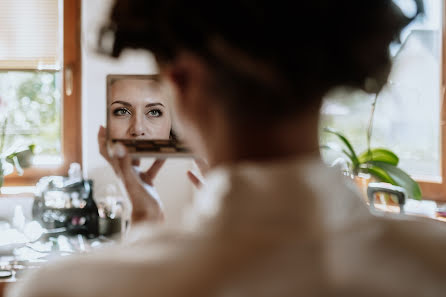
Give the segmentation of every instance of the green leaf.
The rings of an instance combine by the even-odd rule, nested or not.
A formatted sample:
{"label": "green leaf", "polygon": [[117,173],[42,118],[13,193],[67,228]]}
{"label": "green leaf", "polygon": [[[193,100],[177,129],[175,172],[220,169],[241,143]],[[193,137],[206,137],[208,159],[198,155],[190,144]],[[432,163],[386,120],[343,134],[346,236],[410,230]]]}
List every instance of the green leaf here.
{"label": "green leaf", "polygon": [[6,161],[11,164],[14,164],[14,160],[13,162],[14,157],[18,156],[17,155],[17,152],[11,154],[7,156],[6,157]]}
{"label": "green leaf", "polygon": [[34,144],[32,144],[28,146],[28,149],[32,152],[30,153],[34,154],[34,149],[35,151],[36,145]]}
{"label": "green leaf", "polygon": [[368,173],[369,173],[375,177],[379,180],[383,182],[389,183],[393,185],[397,185],[395,181],[393,179],[386,171],[379,167],[374,165],[368,165],[370,166],[366,169]]}
{"label": "green leaf", "polygon": [[360,164],[362,164],[366,163],[370,161],[377,161],[387,163],[392,165],[397,166],[399,162],[399,158],[396,155],[396,154],[391,151],[387,149],[381,148],[375,148],[377,149],[373,149],[370,151],[366,151],[359,156],[358,159]]}
{"label": "green leaf", "polygon": [[330,128],[324,128],[324,131],[335,135],[345,144],[350,153],[350,157],[355,168],[358,168],[360,163],[354,150],[352,146],[345,136],[341,133]]}
{"label": "green leaf", "polygon": [[402,170],[393,165],[383,162],[376,161],[372,161],[371,164],[381,168],[397,183],[395,184],[402,187],[406,190],[409,197],[414,199],[421,200],[422,196],[421,188],[418,183],[414,180],[406,173]]}

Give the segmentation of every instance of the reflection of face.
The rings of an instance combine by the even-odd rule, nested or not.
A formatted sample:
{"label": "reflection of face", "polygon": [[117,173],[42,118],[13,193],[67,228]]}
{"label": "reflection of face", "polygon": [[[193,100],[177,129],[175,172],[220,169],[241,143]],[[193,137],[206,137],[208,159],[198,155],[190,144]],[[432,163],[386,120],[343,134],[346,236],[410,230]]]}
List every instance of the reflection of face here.
{"label": "reflection of face", "polygon": [[109,108],[109,131],[111,139],[129,139],[169,139],[172,124],[171,119],[170,111],[167,98],[161,93],[158,83],[152,80],[138,79],[121,79],[113,82],[110,89]]}

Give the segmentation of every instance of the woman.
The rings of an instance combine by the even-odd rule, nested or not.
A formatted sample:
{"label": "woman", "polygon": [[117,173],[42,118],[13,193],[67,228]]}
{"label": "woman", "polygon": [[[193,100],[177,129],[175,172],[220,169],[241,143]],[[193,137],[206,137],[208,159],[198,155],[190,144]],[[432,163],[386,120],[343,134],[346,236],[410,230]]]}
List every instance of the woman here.
{"label": "woman", "polygon": [[[108,106],[109,137],[113,139],[175,139],[176,136],[172,128],[171,104],[166,94],[162,92],[162,88],[158,80],[141,77],[118,77],[110,79]],[[150,219],[154,221],[164,221],[164,214],[161,205],[161,200],[154,186],[153,182],[166,160],[159,159],[154,162],[146,172],[142,172],[137,176],[124,176],[119,169],[119,162],[111,157],[109,153],[105,128],[101,127],[98,134],[98,142],[101,155],[107,160],[117,174],[123,179],[126,190],[131,197],[142,197],[149,191],[152,199],[139,199],[133,201],[132,217],[134,222],[147,217],[144,213],[149,209],[157,214],[150,215]],[[188,170],[187,175],[189,179],[196,187],[200,187],[202,182],[199,176]],[[200,170],[204,173],[207,167],[205,162],[197,159],[195,162]],[[139,165],[139,160],[131,160],[134,167]]]}
{"label": "woman", "polygon": [[108,120],[110,137],[113,139],[169,139],[171,135],[172,123],[168,99],[162,93],[158,82],[152,79],[136,78],[120,78],[111,81],[110,90],[110,96],[108,104]]}
{"label": "woman", "polygon": [[[172,123],[169,102],[166,97],[162,94],[159,82],[152,79],[134,78],[117,78],[111,79],[109,88],[108,109],[109,138],[114,139],[168,139],[173,135],[172,130]],[[106,130],[101,126],[98,136],[98,141],[101,155],[108,161],[118,175],[123,179],[126,190],[131,196],[138,196],[143,195],[149,190],[153,199],[148,201],[153,201],[150,206],[145,203],[140,204],[134,201],[132,207],[133,208],[132,215],[133,221],[145,217],[145,213],[140,215],[138,209],[145,209],[149,208],[157,212],[156,220],[162,221],[164,217],[159,196],[153,186],[153,181],[158,172],[164,164],[164,160],[156,160],[147,172],[143,172],[140,177],[125,178],[120,172],[118,163],[110,157],[107,147]],[[139,166],[139,161],[135,160],[131,163],[135,166]]]}
{"label": "woman", "polygon": [[[206,157],[212,169],[198,197],[200,202],[190,221],[178,229],[160,231],[156,237],[143,235],[133,244],[52,265],[35,274],[8,296],[16,296],[71,296],[413,296],[445,296],[446,233],[443,225],[402,217],[396,219],[372,216],[357,194],[347,187],[341,174],[325,166],[320,159],[318,145],[318,113],[323,94],[338,86],[360,87],[376,91],[385,83],[390,67],[388,46],[410,20],[389,0],[376,0],[246,1],[197,1],[193,3],[177,0],[150,1],[144,0],[118,0],[113,8],[110,28],[116,37],[112,54],[116,56],[126,47],[142,48],[152,51],[157,59],[164,81],[174,92],[180,121],[185,127],[185,138],[197,154]],[[138,178],[131,166],[131,159],[122,146],[115,146],[114,157],[121,173],[129,182]],[[148,204],[143,219],[154,220],[160,213]],[[154,200],[149,194],[130,196],[134,204]],[[69,277],[60,275],[69,268]]]}

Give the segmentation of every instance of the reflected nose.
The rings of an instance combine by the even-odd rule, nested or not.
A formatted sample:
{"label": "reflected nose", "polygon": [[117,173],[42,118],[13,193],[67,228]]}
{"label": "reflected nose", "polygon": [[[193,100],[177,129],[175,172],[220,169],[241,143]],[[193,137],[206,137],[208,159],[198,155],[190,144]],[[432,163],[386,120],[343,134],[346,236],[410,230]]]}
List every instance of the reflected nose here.
{"label": "reflected nose", "polygon": [[133,137],[141,137],[147,135],[146,130],[143,124],[143,122],[140,118],[140,117],[137,116],[133,118],[129,131],[130,136]]}

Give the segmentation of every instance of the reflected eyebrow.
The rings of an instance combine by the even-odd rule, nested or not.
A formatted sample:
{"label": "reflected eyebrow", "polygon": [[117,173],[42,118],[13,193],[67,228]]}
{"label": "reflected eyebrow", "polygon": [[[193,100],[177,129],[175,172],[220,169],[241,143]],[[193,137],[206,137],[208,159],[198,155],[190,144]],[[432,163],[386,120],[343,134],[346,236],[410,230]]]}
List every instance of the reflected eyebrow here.
{"label": "reflected eyebrow", "polygon": [[146,108],[148,107],[159,106],[157,105],[164,107],[165,107],[162,103],[156,102],[158,103],[150,103],[145,106]]}
{"label": "reflected eyebrow", "polygon": [[129,103],[124,101],[116,100],[118,101],[113,101],[115,102],[111,103],[111,105],[116,104],[121,104],[128,107],[132,107],[133,106]]}

